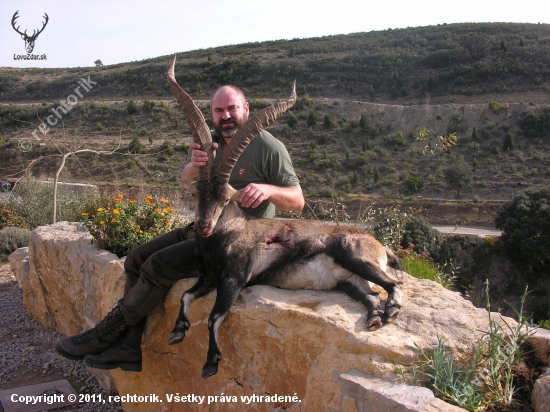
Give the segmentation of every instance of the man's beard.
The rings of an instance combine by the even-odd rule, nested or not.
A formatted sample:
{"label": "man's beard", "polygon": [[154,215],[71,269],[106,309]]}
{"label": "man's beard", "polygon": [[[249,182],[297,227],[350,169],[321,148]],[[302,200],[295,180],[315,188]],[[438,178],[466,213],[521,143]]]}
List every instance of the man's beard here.
{"label": "man's beard", "polygon": [[[224,138],[232,138],[242,126],[246,122],[246,118],[240,121],[231,117],[230,119],[226,120],[222,120],[216,125],[214,125],[214,129]],[[231,124],[231,127],[222,127],[227,124]]]}

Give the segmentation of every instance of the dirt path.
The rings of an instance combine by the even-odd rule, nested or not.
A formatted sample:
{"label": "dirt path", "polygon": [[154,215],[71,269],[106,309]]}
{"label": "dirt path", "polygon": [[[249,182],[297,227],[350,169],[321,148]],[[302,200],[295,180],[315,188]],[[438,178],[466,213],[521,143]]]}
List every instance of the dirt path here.
{"label": "dirt path", "polygon": [[[63,379],[67,379],[78,393],[101,393],[107,395],[98,385],[95,379],[87,370],[81,362],[72,362],[61,357],[54,351],[54,345],[60,334],[41,325],[29,317],[22,303],[22,293],[8,263],[0,263],[0,390],[10,389]],[[120,404],[108,404],[100,405],[92,403],[58,409],[65,411],[122,411]],[[0,405],[0,412],[4,411]]]}

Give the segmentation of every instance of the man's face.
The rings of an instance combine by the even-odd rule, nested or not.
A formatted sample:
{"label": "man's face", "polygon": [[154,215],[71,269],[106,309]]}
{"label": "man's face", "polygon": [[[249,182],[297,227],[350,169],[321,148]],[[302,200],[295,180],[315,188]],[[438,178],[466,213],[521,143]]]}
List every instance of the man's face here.
{"label": "man's face", "polygon": [[214,129],[224,138],[232,138],[237,131],[248,119],[249,109],[248,103],[244,101],[244,97],[234,89],[224,86],[216,92],[212,99],[211,105],[213,125]]}

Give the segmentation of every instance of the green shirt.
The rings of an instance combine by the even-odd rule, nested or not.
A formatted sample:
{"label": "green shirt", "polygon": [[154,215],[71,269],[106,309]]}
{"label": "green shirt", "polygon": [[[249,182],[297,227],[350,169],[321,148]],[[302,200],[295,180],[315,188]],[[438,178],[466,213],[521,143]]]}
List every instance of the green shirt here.
{"label": "green shirt", "polygon": [[[280,187],[298,186],[299,182],[291,162],[290,157],[284,145],[268,132],[264,130],[254,138],[242,153],[230,175],[229,184],[237,190],[241,190],[251,183],[268,184]],[[255,217],[268,218],[274,218],[276,208],[274,204],[265,199],[257,208],[240,208],[247,213]],[[211,133],[213,141],[219,144],[214,164],[217,171],[223,151],[222,139],[215,131]]]}

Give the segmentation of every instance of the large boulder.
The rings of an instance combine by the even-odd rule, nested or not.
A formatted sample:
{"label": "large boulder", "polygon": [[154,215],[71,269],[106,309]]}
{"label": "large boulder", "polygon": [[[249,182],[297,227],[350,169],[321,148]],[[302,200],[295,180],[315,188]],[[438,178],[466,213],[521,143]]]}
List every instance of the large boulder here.
{"label": "large boulder", "polygon": [[[399,271],[404,282],[402,311],[396,321],[374,332],[367,332],[365,325],[367,315],[364,306],[340,292],[292,291],[265,286],[253,286],[243,291],[219,330],[220,347],[223,357],[217,374],[203,381],[200,376],[206,357],[208,340],[207,319],[215,298],[215,293],[194,302],[190,311],[191,328],[182,344],[170,346],[166,342],[178,312],[182,293],[194,284],[195,279],[182,280],[174,285],[164,302],[149,316],[142,344],[144,356],[143,373],[111,371],[119,395],[158,395],[163,402],[124,402],[124,409],[133,411],[202,410],[237,411],[241,409],[267,411],[285,409],[290,411],[343,410],[343,400],[362,412],[367,404],[352,396],[357,390],[342,394],[342,375],[356,370],[378,380],[397,381],[396,368],[408,369],[419,358],[415,345],[428,349],[442,337],[450,348],[463,352],[471,349],[488,323],[487,311],[475,308],[469,301],[431,281],[419,280]],[[67,335],[81,333],[105,315],[122,295],[124,280],[122,261],[117,257],[90,244],[91,237],[79,224],[63,222],[50,226],[37,228],[32,235],[26,264],[24,251],[9,260],[24,291],[24,303],[30,315],[43,324]]]}

